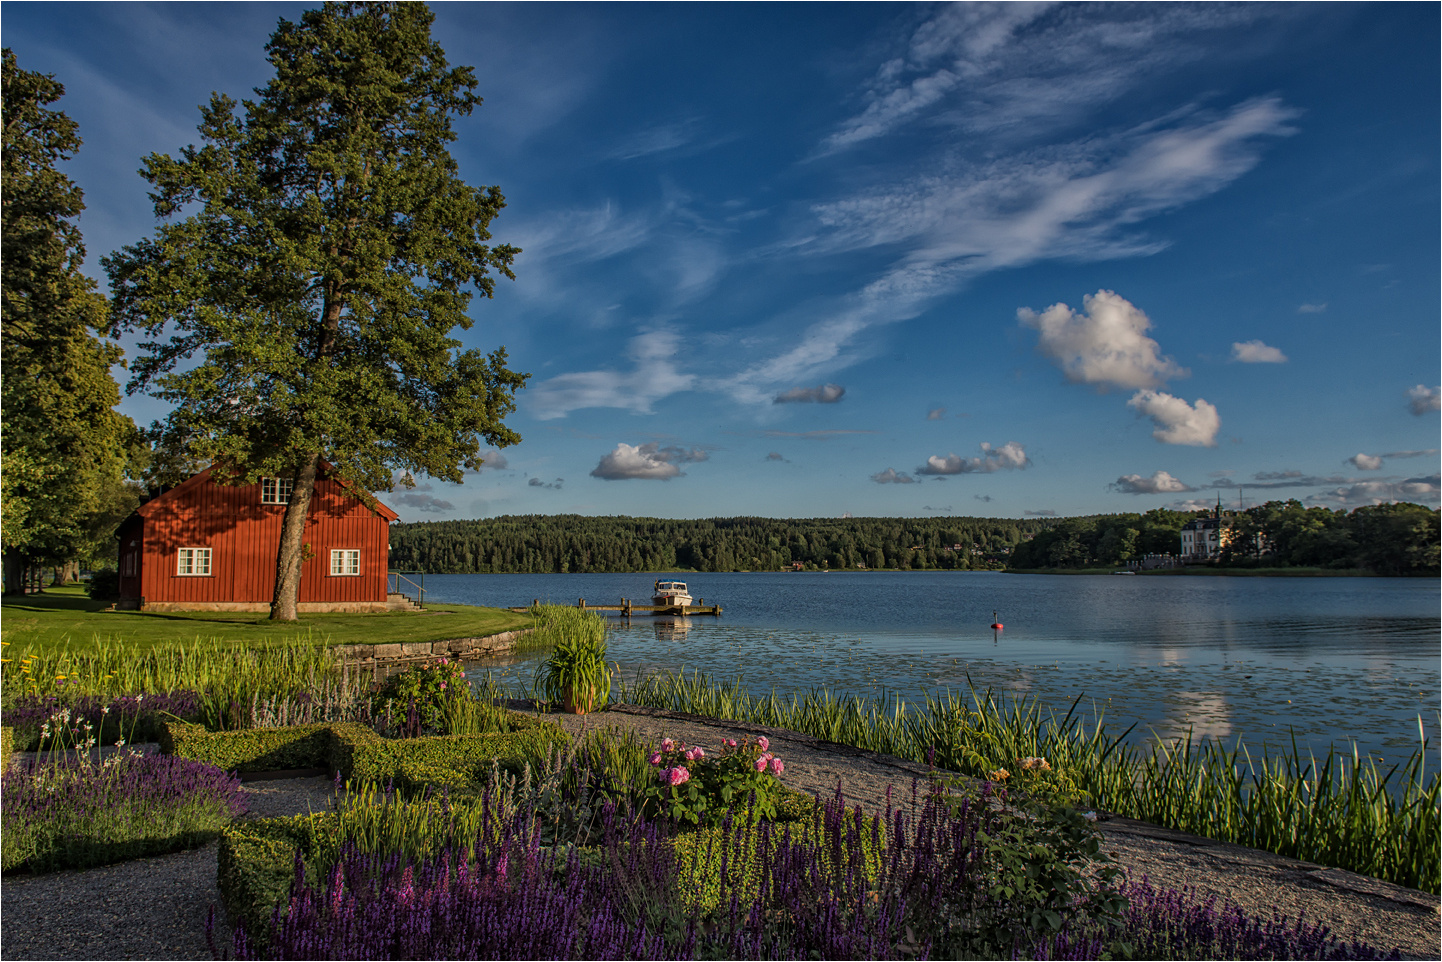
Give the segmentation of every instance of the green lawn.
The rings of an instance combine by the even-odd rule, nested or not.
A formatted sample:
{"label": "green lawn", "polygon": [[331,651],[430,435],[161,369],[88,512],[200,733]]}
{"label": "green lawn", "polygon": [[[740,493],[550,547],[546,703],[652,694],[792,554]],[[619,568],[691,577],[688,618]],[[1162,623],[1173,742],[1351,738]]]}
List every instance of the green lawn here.
{"label": "green lawn", "polygon": [[530,616],[500,609],[457,605],[428,604],[424,612],[392,612],[372,614],[313,614],[288,623],[272,623],[264,613],[104,611],[109,604],[90,600],[82,587],[50,588],[41,593],[0,603],[0,638],[10,644],[92,646],[101,641],[141,647],[215,639],[243,644],[308,636],[330,645],[418,642],[491,635],[532,624]]}

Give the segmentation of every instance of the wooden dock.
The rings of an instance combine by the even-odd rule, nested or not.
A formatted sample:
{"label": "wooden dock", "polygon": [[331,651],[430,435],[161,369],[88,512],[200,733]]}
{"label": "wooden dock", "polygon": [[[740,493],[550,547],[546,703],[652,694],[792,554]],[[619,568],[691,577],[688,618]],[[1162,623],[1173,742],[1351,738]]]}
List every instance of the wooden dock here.
{"label": "wooden dock", "polygon": [[[697,599],[698,604],[685,606],[673,605],[669,606],[636,604],[625,598],[617,605],[600,605],[587,603],[582,597],[575,606],[581,610],[596,611],[619,612],[628,618],[633,614],[665,614],[689,616],[694,615],[721,616],[723,608],[719,605],[704,605],[704,599]],[[511,607],[511,611],[520,613],[530,610],[526,607]],[[533,606],[539,604],[538,600],[532,602]]]}

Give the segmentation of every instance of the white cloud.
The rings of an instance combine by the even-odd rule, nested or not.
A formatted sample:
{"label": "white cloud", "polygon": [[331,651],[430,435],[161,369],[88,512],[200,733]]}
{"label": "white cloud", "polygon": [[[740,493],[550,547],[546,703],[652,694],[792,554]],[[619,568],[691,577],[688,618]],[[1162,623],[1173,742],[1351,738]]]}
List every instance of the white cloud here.
{"label": "white cloud", "polygon": [[846,393],[846,389],[839,385],[828,383],[814,387],[796,387],[777,395],[773,400],[773,404],[796,403],[819,403],[830,404],[839,402]]}
{"label": "white cloud", "polygon": [[1121,493],[1138,494],[1177,493],[1190,492],[1197,490],[1174,477],[1165,471],[1158,470],[1150,477],[1145,477],[1135,474],[1120,477],[1108,487]]}
{"label": "white cloud", "polygon": [[1145,335],[1152,325],[1145,313],[1112,291],[1100,290],[1096,294],[1083,296],[1083,312],[1076,312],[1063,303],[1054,304],[1039,314],[1028,308],[1020,308],[1016,313],[1021,324],[1039,331],[1037,350],[1052,359],[1073,383],[1095,384],[1100,387],[1153,388],[1161,386],[1167,379],[1188,374],[1171,359],[1161,355],[1159,343]]}
{"label": "white cloud", "polygon": [[1181,398],[1151,390],[1138,391],[1127,404],[1151,419],[1156,426],[1152,436],[1162,443],[1200,446],[1215,446],[1220,420],[1216,407],[1199,398],[1193,407]]}
{"label": "white cloud", "polygon": [[676,464],[706,461],[709,457],[702,449],[686,449],[673,446],[662,448],[659,443],[653,442],[635,447],[620,442],[613,451],[603,456],[595,469],[590,472],[591,476],[606,480],[642,479],[664,480],[685,475]]}
{"label": "white cloud", "polygon": [[1420,384],[1406,391],[1409,402],[1409,407],[1412,413],[1419,416],[1442,409],[1442,388],[1437,387],[1429,388],[1424,385]]}
{"label": "white cloud", "polygon": [[927,420],[940,420],[944,418],[946,414],[946,407],[938,407],[928,411],[927,416]]}
{"label": "white cloud", "polygon": [[881,484],[909,484],[916,483],[915,479],[909,475],[896,472],[894,468],[889,467],[883,471],[871,476],[871,481]]}
{"label": "white cloud", "polygon": [[572,411],[585,408],[608,407],[625,409],[640,414],[652,413],[654,403],[662,398],[693,388],[696,377],[679,371],[673,359],[680,351],[680,336],[673,331],[653,331],[634,337],[630,343],[630,353],[635,365],[631,371],[606,370],[563,374],[544,381],[523,392],[522,398],[539,420],[562,418]]}
{"label": "white cloud", "polygon": [[1383,465],[1383,458],[1379,456],[1374,456],[1363,453],[1359,453],[1350,458],[1346,462],[1361,470],[1373,471],[1380,470]]}
{"label": "white cloud", "polygon": [[1093,108],[1114,102],[1152,75],[1201,56],[1218,57],[1215,45],[1206,42],[1211,31],[1278,15],[1257,5],[1088,5],[1063,12],[1046,3],[944,4],[916,27],[904,51],[880,65],[864,94],[865,108],[841,123],[821,144],[822,154],[849,149],[913,123],[947,124],[971,133],[1026,135],[1039,128],[1078,122]]}
{"label": "white cloud", "polygon": [[1285,363],[1288,359],[1280,349],[1269,346],[1260,340],[1253,340],[1245,342],[1233,342],[1231,360],[1243,363]]}
{"label": "white cloud", "polygon": [[986,441],[979,446],[983,454],[976,457],[962,458],[953,453],[944,456],[930,456],[924,465],[916,469],[916,474],[941,476],[971,473],[992,473],[999,470],[1024,469],[1031,464],[1023,445],[1013,442],[1009,442],[995,449]]}
{"label": "white cloud", "polygon": [[1327,303],[1305,303],[1298,306],[1297,313],[1323,313],[1327,308]]}
{"label": "white cloud", "polygon": [[1308,502],[1334,505],[1344,507],[1389,503],[1401,501],[1431,503],[1439,501],[1439,495],[1442,491],[1442,479],[1435,475],[1413,478],[1395,482],[1383,481],[1365,481],[1313,495],[1307,498]]}

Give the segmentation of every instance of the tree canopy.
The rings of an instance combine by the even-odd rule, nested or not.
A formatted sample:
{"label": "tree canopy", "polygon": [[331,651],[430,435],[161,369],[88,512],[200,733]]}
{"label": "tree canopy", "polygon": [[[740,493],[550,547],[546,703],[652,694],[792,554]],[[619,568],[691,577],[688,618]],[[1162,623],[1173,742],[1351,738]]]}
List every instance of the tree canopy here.
{"label": "tree canopy", "polygon": [[398,472],[406,484],[415,472],[458,482],[464,469],[479,469],[481,442],[500,448],[520,440],[503,422],[527,376],[508,370],[506,351],[464,350],[451,332],[472,326],[467,311],[474,291],[490,298],[495,274],[510,277],[517,248],[490,244],[489,223],[506,204],[499,188],[474,189],[463,182],[447,146],[455,137],[452,121],[481,103],[471,68],[451,67],[429,33],[433,17],[424,4],[328,4],[292,22],[281,20],[266,49],[275,77],[249,101],[216,94],[201,111],[201,146],[147,157],[140,174],[154,186],[156,234],[107,258],[116,325],[148,334],[129,386],[177,405],[160,430],[169,448],[194,461],[217,463],[236,484],[272,474],[296,480],[278,548],[274,618],[294,618],[305,516],[320,464],[367,490],[389,490]]}
{"label": "tree canopy", "polygon": [[109,536],[102,529],[114,507],[129,449],[140,442],[132,421],[113,410],[120,393],[109,369],[122,358],[121,348],[100,336],[108,328],[105,299],[80,269],[86,252],[76,219],[84,208],[82,190],[55,166],[71,157],[81,144],[76,123],[60,111],[48,108],[65,94],[55,77],[21,69],[11,49],[3,50],[3,145],[2,176],[4,281],[0,288],[0,353],[4,353],[0,397],[3,413],[3,536],[7,590],[16,590],[19,572],[29,564],[66,562]]}

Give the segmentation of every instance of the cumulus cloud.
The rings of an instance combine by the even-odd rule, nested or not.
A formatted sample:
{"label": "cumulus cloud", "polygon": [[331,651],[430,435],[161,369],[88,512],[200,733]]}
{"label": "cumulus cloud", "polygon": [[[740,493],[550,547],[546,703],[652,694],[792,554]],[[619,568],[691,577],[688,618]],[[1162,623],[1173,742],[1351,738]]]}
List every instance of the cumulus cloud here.
{"label": "cumulus cloud", "polygon": [[1210,512],[1216,509],[1215,502],[1211,502],[1195,499],[1187,499],[1173,502],[1168,505],[1168,509],[1180,512],[1194,512],[1205,511]]}
{"label": "cumulus cloud", "polygon": [[938,407],[928,411],[927,420],[940,420],[944,418],[946,414],[946,407]]}
{"label": "cumulus cloud", "polygon": [[1181,398],[1148,389],[1137,392],[1128,402],[1128,406],[1151,419],[1156,426],[1152,436],[1161,443],[1215,447],[1220,420],[1216,407],[1199,398],[1193,407]]}
{"label": "cumulus cloud", "polygon": [[845,394],[845,388],[839,385],[828,383],[814,387],[796,387],[777,395],[773,400],[773,404],[796,403],[838,403]]}
{"label": "cumulus cloud", "polygon": [[454,510],[454,505],[447,501],[439,499],[427,494],[408,492],[394,496],[391,500],[394,505],[412,508],[423,512],[436,513],[441,513]]}
{"label": "cumulus cloud", "polygon": [[1321,313],[1325,311],[1328,305],[1324,302],[1320,303],[1306,303],[1299,305],[1297,312],[1306,314],[1313,313]]}
{"label": "cumulus cloud", "polygon": [[565,479],[557,478],[554,481],[549,483],[539,478],[533,477],[528,480],[528,486],[533,487],[556,490],[561,490]]}
{"label": "cumulus cloud", "polygon": [[1102,391],[1110,387],[1151,389],[1161,386],[1167,379],[1188,374],[1172,358],[1160,355],[1160,344],[1145,334],[1152,326],[1146,314],[1124,298],[1108,289],[1083,297],[1083,312],[1074,311],[1064,303],[1055,304],[1040,313],[1024,308],[1018,309],[1017,316],[1022,325],[1039,331],[1037,350],[1054,361],[1072,383],[1094,384]]}
{"label": "cumulus cloud", "polygon": [[1371,471],[1380,470],[1383,465],[1383,458],[1379,456],[1374,456],[1363,453],[1359,453],[1350,458],[1346,462],[1361,470]]}
{"label": "cumulus cloud", "polygon": [[1402,501],[1431,503],[1439,501],[1439,494],[1442,490],[1442,478],[1435,474],[1430,476],[1413,478],[1392,482],[1380,480],[1359,482],[1307,497],[1308,502],[1347,507],[1398,502]]}
{"label": "cumulus cloud", "polygon": [[1280,349],[1269,346],[1260,340],[1253,340],[1245,342],[1233,342],[1231,361],[1243,363],[1285,363],[1288,359]]}
{"label": "cumulus cloud", "polygon": [[633,446],[621,443],[611,452],[603,456],[595,469],[590,472],[591,476],[606,480],[648,479],[655,480],[665,480],[684,475],[678,464],[706,461],[710,458],[704,450],[694,448],[686,449],[674,446],[661,447],[656,441],[638,446]]}
{"label": "cumulus cloud", "polygon": [[941,476],[971,473],[990,473],[1000,470],[1024,469],[1031,464],[1023,445],[1012,441],[994,449],[990,443],[984,442],[980,446],[983,455],[969,458],[962,458],[953,453],[944,456],[930,456],[925,464],[916,469],[916,474]]}
{"label": "cumulus cloud", "polygon": [[1116,482],[1109,485],[1111,489],[1121,493],[1138,494],[1181,493],[1199,490],[1188,485],[1164,471],[1159,470],[1149,477],[1145,477],[1135,474],[1119,477]]}
{"label": "cumulus cloud", "polygon": [[907,484],[916,483],[915,479],[909,475],[896,472],[894,468],[889,467],[883,471],[871,476],[872,481],[879,484]]}
{"label": "cumulus cloud", "polygon": [[1408,399],[1409,408],[1413,414],[1419,416],[1442,409],[1442,387],[1429,388],[1424,385],[1420,384],[1406,391]]}

